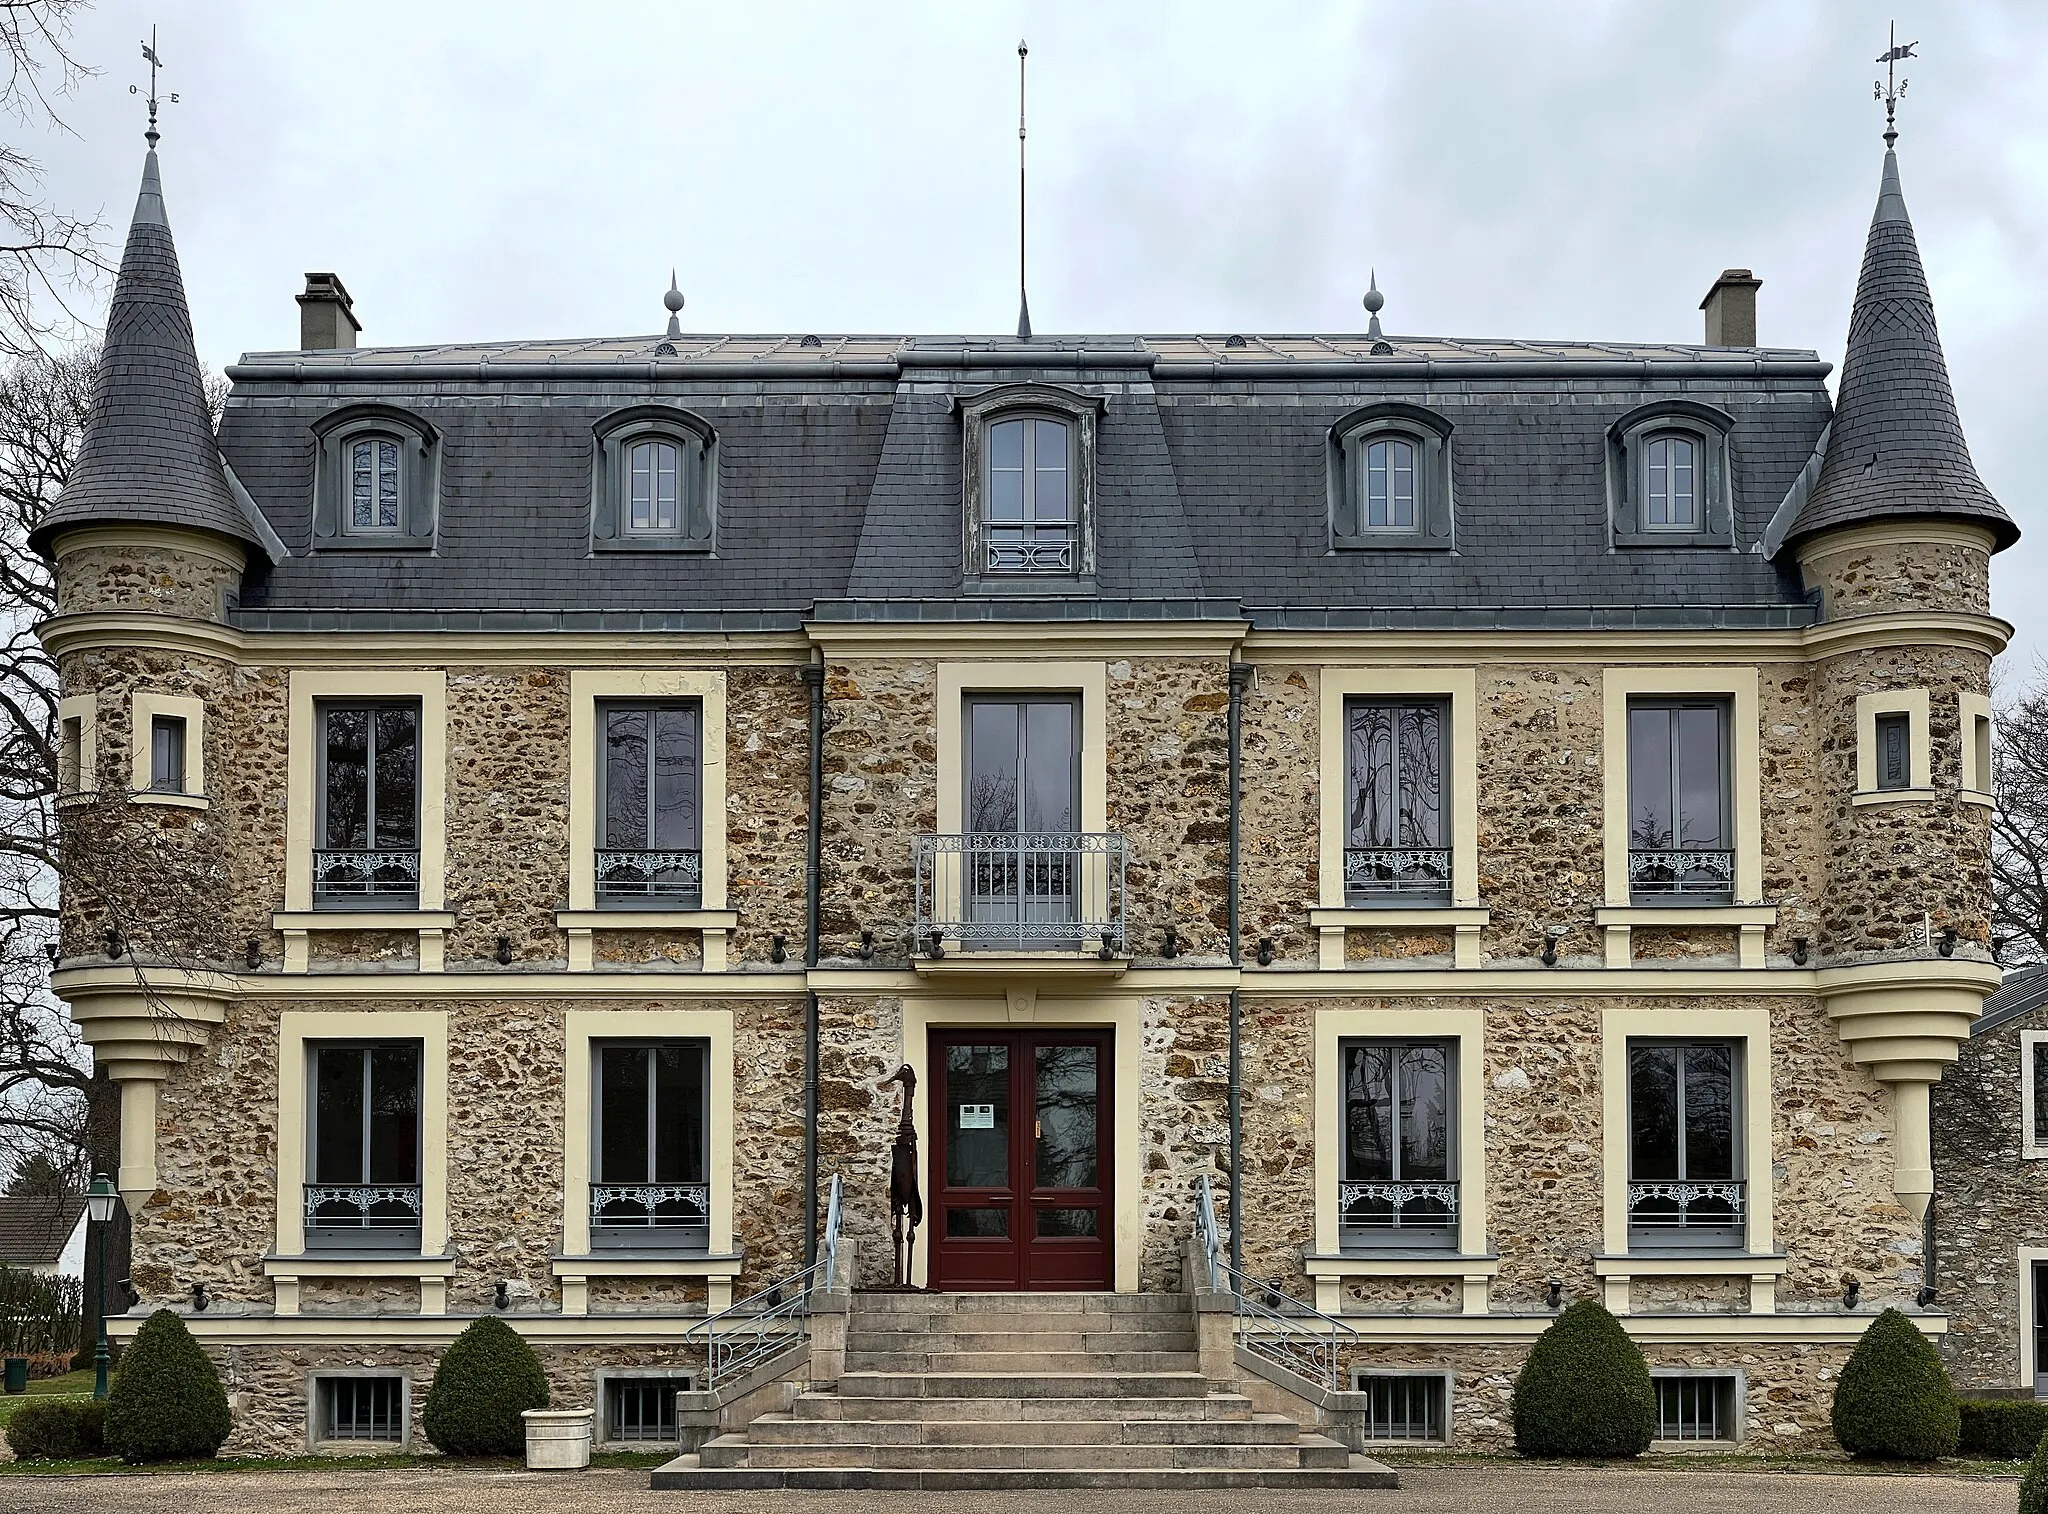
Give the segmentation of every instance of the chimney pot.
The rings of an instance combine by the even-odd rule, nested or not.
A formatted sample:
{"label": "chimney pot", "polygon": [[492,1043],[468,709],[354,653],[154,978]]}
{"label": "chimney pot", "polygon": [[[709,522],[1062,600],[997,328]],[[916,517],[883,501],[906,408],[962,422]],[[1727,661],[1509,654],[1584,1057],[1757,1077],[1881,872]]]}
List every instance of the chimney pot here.
{"label": "chimney pot", "polygon": [[305,292],[295,297],[301,309],[301,350],[354,349],[361,326],[353,313],[352,300],[338,276],[330,272],[307,272]]}
{"label": "chimney pot", "polygon": [[1705,313],[1705,345],[1715,347],[1753,347],[1757,346],[1756,293],[1762,283],[1747,267],[1723,270],[1699,306]]}

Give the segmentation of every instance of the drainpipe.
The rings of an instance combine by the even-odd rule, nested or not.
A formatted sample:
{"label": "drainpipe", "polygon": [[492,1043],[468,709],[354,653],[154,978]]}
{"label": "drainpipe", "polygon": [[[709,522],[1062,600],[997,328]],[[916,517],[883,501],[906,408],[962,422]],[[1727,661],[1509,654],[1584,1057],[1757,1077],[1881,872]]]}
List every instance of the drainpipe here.
{"label": "drainpipe", "polygon": [[[805,878],[805,966],[807,970],[817,967],[820,953],[821,817],[824,698],[824,667],[815,660],[802,669],[809,700],[809,765]],[[818,1143],[820,1009],[816,988],[807,989],[806,1037],[805,1206],[805,1266],[813,1266],[817,1261],[819,1156]]]}
{"label": "drainpipe", "polygon": [[[1228,925],[1229,962],[1234,969],[1241,964],[1240,925],[1241,716],[1243,695],[1252,673],[1247,665],[1233,661],[1229,669],[1228,734]],[[1235,1271],[1242,1269],[1242,1086],[1241,995],[1234,985],[1229,998],[1229,1028],[1228,1113],[1231,1179],[1228,1212],[1230,1264]]]}

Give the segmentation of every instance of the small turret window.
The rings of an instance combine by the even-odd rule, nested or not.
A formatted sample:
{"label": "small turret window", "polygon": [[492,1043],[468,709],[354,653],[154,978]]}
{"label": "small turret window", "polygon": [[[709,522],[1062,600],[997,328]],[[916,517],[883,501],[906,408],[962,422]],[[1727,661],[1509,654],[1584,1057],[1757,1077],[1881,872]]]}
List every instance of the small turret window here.
{"label": "small turret window", "polygon": [[1644,493],[1648,529],[1690,531],[1697,529],[1697,446],[1693,438],[1677,435],[1662,435],[1650,440],[1646,449],[1646,477]]}
{"label": "small turret window", "polygon": [[350,535],[397,534],[402,531],[402,450],[397,438],[375,435],[351,440],[349,451],[349,506],[345,531]]}

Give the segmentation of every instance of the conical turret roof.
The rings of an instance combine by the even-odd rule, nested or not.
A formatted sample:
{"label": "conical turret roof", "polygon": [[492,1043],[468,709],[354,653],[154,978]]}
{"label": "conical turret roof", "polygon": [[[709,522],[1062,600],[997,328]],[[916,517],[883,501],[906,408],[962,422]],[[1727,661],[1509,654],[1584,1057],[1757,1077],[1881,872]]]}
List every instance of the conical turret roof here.
{"label": "conical turret roof", "polygon": [[2019,530],[1979,478],[1968,450],[1942,352],[1929,290],[1901,187],[1896,153],[1888,147],[1853,308],[1828,449],[1817,481],[1786,535],[1790,541],[1830,529],[1896,518],[1944,518],[1984,525],[1994,533],[1994,551],[2017,541]]}
{"label": "conical turret roof", "polygon": [[264,542],[230,486],[210,421],[180,269],[162,198],[157,153],[147,153],[140,189],[108,315],[90,413],[80,451],[60,497],[31,539],[45,553],[53,535],[63,529],[93,524],[142,523],[200,528],[260,548]]}

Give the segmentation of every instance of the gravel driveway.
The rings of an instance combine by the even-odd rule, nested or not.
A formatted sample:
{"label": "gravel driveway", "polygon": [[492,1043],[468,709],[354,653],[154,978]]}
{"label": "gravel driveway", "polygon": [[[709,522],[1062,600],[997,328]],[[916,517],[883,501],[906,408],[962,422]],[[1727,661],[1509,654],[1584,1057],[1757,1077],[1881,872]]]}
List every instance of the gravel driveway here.
{"label": "gravel driveway", "polygon": [[[430,1469],[392,1471],[216,1474],[79,1478],[0,1477],[0,1510],[8,1514],[365,1514],[653,1514],[1047,1514],[1051,1511],[1100,1514],[1106,1496],[1100,1492],[988,1494],[658,1493],[648,1490],[645,1472],[596,1471],[574,1476]],[[1625,1469],[1569,1469],[1469,1466],[1403,1469],[1403,1489],[1385,1493],[1115,1493],[1116,1514],[1235,1514],[1249,1506],[1283,1508],[1295,1514],[1472,1514],[1476,1510],[1513,1510],[1517,1514],[1639,1514],[1658,1506],[1705,1514],[2006,1514],[2016,1507],[2015,1482],[1954,1478]]]}

